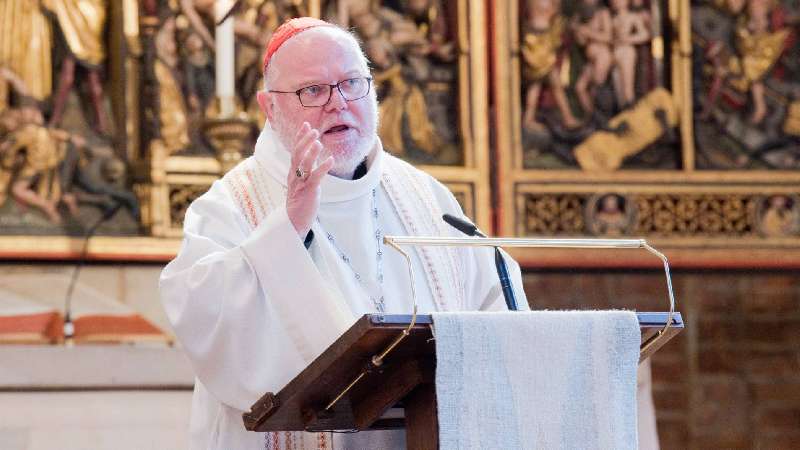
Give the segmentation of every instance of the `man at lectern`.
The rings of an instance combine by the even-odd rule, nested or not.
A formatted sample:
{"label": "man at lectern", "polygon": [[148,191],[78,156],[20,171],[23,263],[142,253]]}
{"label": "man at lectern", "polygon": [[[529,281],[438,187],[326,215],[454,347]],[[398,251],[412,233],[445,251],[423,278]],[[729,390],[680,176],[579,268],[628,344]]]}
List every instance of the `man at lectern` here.
{"label": "man at lectern", "polygon": [[[329,23],[308,17],[288,21],[272,35],[264,56],[265,89],[257,94],[259,104],[268,119],[259,137],[253,155],[234,168],[191,205],[185,216],[183,245],[177,257],[162,271],[160,286],[166,312],[196,374],[191,427],[191,448],[236,449],[403,448],[404,432],[370,432],[354,434],[305,433],[256,433],[244,431],[241,415],[267,391],[277,392],[365,312],[410,313],[412,294],[405,258],[382,243],[383,235],[464,236],[441,220],[443,213],[464,217],[453,195],[432,177],[385,152],[378,137],[378,102],[367,62],[354,35]],[[410,249],[419,312],[506,309],[490,248],[427,247]],[[528,309],[517,263],[507,259],[518,305]]]}

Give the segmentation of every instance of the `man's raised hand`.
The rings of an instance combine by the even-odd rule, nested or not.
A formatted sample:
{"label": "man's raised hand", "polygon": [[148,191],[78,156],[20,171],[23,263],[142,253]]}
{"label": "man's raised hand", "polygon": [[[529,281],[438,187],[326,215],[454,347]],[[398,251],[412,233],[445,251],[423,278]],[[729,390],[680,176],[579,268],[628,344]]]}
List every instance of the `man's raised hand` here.
{"label": "man's raised hand", "polygon": [[314,169],[314,163],[318,158],[324,147],[319,140],[320,132],[311,128],[308,122],[304,122],[294,139],[295,144],[291,152],[291,163],[289,172],[287,176],[287,193],[286,206],[288,217],[302,240],[307,235],[317,214],[321,197],[320,184],[323,177],[332,168],[334,161],[333,157],[329,156]]}

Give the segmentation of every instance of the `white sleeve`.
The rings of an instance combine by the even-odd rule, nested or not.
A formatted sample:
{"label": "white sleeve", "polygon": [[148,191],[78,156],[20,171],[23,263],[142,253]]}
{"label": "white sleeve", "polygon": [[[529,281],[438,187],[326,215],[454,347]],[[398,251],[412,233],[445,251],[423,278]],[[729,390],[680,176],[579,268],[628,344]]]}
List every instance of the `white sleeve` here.
{"label": "white sleeve", "polygon": [[[494,249],[489,247],[464,248],[461,253],[465,265],[464,270],[466,305],[468,310],[496,311],[506,310],[507,308],[495,265]],[[519,264],[509,255],[501,250],[511,279],[518,310],[529,310],[530,308],[524,291]],[[434,192],[444,212],[468,220],[454,196],[446,187],[431,177]],[[454,228],[448,226],[452,237],[464,237],[462,233]]]}
{"label": "white sleeve", "polygon": [[167,316],[199,379],[219,401],[244,412],[267,391],[277,392],[353,323],[354,316],[326,284],[288,218],[284,207],[276,209],[252,232],[230,198],[226,186],[216,181],[210,191],[192,203],[185,216],[183,243],[177,257],[164,268],[160,280],[160,292]]}

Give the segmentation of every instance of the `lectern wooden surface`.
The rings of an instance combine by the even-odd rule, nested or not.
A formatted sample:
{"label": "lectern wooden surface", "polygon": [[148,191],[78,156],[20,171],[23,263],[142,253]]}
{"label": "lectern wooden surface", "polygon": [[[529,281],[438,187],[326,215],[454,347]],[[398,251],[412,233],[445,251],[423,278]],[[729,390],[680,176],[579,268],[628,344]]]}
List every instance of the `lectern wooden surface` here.
{"label": "lectern wooden surface", "polygon": [[415,387],[424,382],[433,382],[433,360],[435,347],[431,334],[431,317],[420,315],[409,336],[388,355],[381,367],[372,371],[358,383],[328,412],[323,411],[326,405],[369,365],[370,359],[390,344],[409,325],[411,316],[367,314],[362,317],[323,353],[278,393],[267,393],[244,415],[245,427],[250,431],[346,430],[388,427],[402,427],[402,422],[390,424],[373,423],[386,409],[394,405],[381,400],[391,397],[403,398]]}
{"label": "lectern wooden surface", "polygon": [[[410,333],[385,359],[381,367],[373,368],[369,363],[370,359],[388,346],[410,323],[411,315],[365,314],[323,353],[278,393],[266,393],[243,417],[246,429],[253,431],[308,431],[401,428],[407,421],[402,419],[378,420],[389,407],[409,405],[406,414],[409,426],[431,428],[431,420],[435,420],[435,397],[431,396],[435,366],[435,345],[432,332],[432,319],[430,315],[419,315]],[[637,313],[644,343],[664,327],[669,313]],[[641,360],[649,356],[683,328],[682,316],[676,312],[670,330],[643,354]],[[344,390],[365,369],[369,371],[329,411],[325,410],[326,405]],[[427,410],[426,418],[410,417],[412,410],[425,416],[425,408],[420,406],[420,397],[434,402]]]}

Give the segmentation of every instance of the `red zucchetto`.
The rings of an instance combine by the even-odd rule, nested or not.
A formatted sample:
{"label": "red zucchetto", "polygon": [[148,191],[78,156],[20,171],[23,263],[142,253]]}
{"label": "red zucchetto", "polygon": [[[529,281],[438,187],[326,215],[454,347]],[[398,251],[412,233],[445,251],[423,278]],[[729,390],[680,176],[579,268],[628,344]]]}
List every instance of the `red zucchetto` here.
{"label": "red zucchetto", "polygon": [[266,70],[270,60],[274,54],[288,39],[301,32],[311,28],[329,26],[334,28],[335,25],[326,21],[310,17],[300,17],[288,20],[278,27],[272,35],[267,45],[263,60],[262,71]]}

